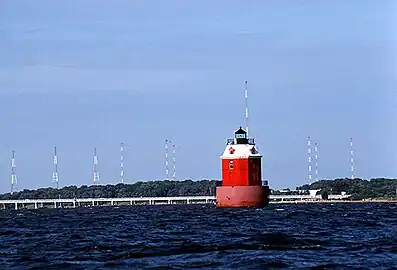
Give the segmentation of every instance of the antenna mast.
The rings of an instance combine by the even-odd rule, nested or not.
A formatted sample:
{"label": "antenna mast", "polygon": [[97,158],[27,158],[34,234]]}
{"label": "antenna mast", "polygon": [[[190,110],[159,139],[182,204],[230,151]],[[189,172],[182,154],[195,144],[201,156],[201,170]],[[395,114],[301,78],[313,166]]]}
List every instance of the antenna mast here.
{"label": "antenna mast", "polygon": [[57,190],[59,188],[58,171],[58,167],[57,150],[55,146],[54,148],[54,156],[53,161],[55,169],[53,173],[53,181],[56,182],[56,186]]}
{"label": "antenna mast", "polygon": [[245,84],[245,116],[246,124],[246,128],[247,138],[248,136],[248,85],[247,85],[248,83],[246,79]]}
{"label": "antenna mast", "polygon": [[165,166],[166,180],[169,180],[169,176],[168,163],[168,140],[166,140],[165,143]]}
{"label": "antenna mast", "polygon": [[172,145],[173,149],[173,179],[176,180],[176,153],[175,144]]}
{"label": "antenna mast", "polygon": [[308,170],[309,182],[310,184],[312,179],[311,168],[311,144],[310,135],[308,138],[308,144],[307,142],[308,148]]}
{"label": "antenna mast", "polygon": [[17,183],[16,169],[15,158],[15,152],[16,151],[12,150],[12,154],[11,165],[12,169],[11,184],[11,193],[12,195],[15,191],[15,187]]}
{"label": "antenna mast", "polygon": [[171,144],[172,146],[172,152],[173,158],[172,156],[173,162],[173,179],[176,180],[176,148],[175,144],[171,141],[170,140],[166,140],[165,143],[165,164],[166,180],[169,180],[169,170],[168,153],[168,144]]}
{"label": "antenna mast", "polygon": [[350,156],[351,172],[351,179],[354,179],[354,159],[353,144],[353,140],[351,136],[350,141]]}
{"label": "antenna mast", "polygon": [[123,162],[124,156],[123,157],[124,147],[124,143],[121,143],[120,150],[120,173],[121,183],[124,183],[124,166]]}
{"label": "antenna mast", "polygon": [[315,157],[315,180],[318,181],[318,149],[316,141],[314,145]]}
{"label": "antenna mast", "polygon": [[96,148],[94,148],[93,166],[93,180],[94,186],[99,180],[99,173],[97,171],[98,160],[96,150]]}

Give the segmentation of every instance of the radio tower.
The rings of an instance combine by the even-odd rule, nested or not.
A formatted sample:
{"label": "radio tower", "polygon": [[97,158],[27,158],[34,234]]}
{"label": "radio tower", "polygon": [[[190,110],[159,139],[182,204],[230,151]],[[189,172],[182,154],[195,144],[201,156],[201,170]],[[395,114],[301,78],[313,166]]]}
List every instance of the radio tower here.
{"label": "radio tower", "polygon": [[176,155],[175,144],[172,144],[173,150],[173,179],[176,180]]}
{"label": "radio tower", "polygon": [[98,160],[96,150],[96,148],[94,148],[93,166],[93,184],[96,185],[96,184],[99,180],[99,173],[97,171]]}
{"label": "radio tower", "polygon": [[169,176],[168,163],[168,140],[166,140],[165,143],[165,166],[166,180],[169,180]]}
{"label": "radio tower", "polygon": [[16,151],[12,150],[12,154],[11,165],[12,169],[11,182],[11,194],[13,194],[15,190],[15,187],[17,183],[16,167],[15,162],[15,152]]}
{"label": "radio tower", "polygon": [[312,177],[311,168],[312,170],[311,165],[311,142],[310,137],[309,135],[307,144],[308,146],[308,172],[309,180],[309,184],[311,184]]}
{"label": "radio tower", "polygon": [[124,166],[123,162],[124,156],[123,157],[124,147],[124,143],[121,143],[120,150],[120,177],[121,183],[124,183]]}
{"label": "radio tower", "polygon": [[248,137],[248,85],[247,85],[248,83],[246,79],[245,84],[245,117],[246,125],[246,129],[247,139]]}
{"label": "radio tower", "polygon": [[354,179],[354,159],[353,144],[353,140],[354,139],[350,138],[350,156],[351,172],[351,179]]}
{"label": "radio tower", "polygon": [[168,144],[170,144],[172,145],[173,153],[173,179],[176,180],[176,153],[175,144],[171,142],[173,141],[167,140],[165,142],[165,166],[166,176],[166,180],[169,180],[169,170],[168,153]]}
{"label": "radio tower", "polygon": [[56,182],[56,186],[57,190],[59,188],[58,173],[58,167],[57,150],[55,146],[54,148],[54,156],[53,161],[55,169],[53,173],[53,181]]}
{"label": "radio tower", "polygon": [[315,180],[318,181],[318,149],[316,141],[314,145],[315,157]]}

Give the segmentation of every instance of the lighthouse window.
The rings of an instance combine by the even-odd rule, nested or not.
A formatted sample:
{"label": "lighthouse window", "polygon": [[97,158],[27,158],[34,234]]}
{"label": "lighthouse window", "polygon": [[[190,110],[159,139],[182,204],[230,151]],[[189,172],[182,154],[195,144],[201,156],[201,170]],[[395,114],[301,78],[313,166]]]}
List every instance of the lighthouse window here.
{"label": "lighthouse window", "polygon": [[233,160],[230,160],[229,163],[229,169],[233,169]]}

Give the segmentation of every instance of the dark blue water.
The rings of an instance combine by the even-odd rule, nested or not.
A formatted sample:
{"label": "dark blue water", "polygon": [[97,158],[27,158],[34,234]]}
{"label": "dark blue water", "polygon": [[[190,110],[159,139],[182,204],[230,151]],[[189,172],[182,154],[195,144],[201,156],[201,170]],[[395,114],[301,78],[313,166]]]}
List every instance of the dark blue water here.
{"label": "dark blue water", "polygon": [[195,205],[162,206],[104,207],[69,209],[49,209],[0,212],[1,223],[0,230],[0,269],[190,269],[326,269],[392,269],[397,266],[397,204],[357,203],[321,204],[273,205],[265,209],[218,209],[213,206]]}

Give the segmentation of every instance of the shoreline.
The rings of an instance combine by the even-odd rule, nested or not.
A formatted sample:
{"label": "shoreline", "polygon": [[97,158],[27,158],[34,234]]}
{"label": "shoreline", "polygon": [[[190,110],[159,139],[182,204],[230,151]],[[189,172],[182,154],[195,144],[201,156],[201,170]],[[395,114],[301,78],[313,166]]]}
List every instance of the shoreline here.
{"label": "shoreline", "polygon": [[323,200],[303,201],[272,201],[268,203],[270,204],[308,204],[315,203],[397,203],[397,200],[378,199],[374,199],[372,200]]}

